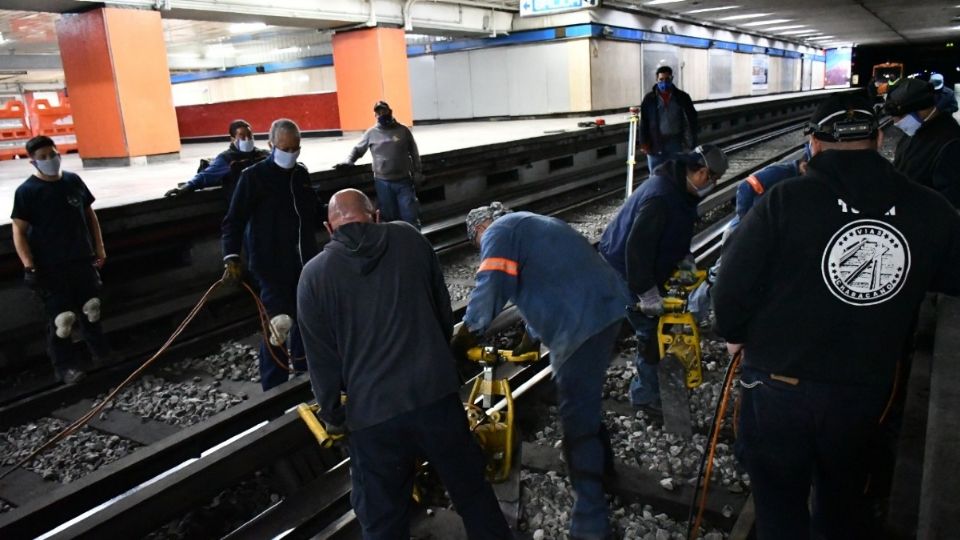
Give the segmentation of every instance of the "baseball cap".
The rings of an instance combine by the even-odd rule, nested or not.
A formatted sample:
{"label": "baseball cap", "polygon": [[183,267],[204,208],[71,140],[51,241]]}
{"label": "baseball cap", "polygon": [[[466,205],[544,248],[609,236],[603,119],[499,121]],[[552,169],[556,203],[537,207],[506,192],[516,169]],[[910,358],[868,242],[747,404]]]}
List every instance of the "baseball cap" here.
{"label": "baseball cap", "polygon": [[373,110],[375,113],[380,111],[381,109],[392,110],[388,103],[384,101],[381,100],[374,104]]}
{"label": "baseball cap", "polygon": [[878,121],[872,107],[863,94],[859,93],[842,92],[832,94],[819,104],[807,125],[804,134],[813,136],[819,140],[827,142],[845,142],[875,138],[879,131]]}
{"label": "baseball cap", "polygon": [[934,86],[927,82],[919,79],[905,79],[897,83],[889,92],[883,109],[892,116],[903,116],[912,112],[930,108],[934,106]]}
{"label": "baseball cap", "polygon": [[506,214],[513,212],[508,207],[503,206],[501,202],[496,201],[487,206],[482,206],[471,210],[468,214],[465,221],[468,240],[474,243],[479,225],[487,221],[493,221]]}

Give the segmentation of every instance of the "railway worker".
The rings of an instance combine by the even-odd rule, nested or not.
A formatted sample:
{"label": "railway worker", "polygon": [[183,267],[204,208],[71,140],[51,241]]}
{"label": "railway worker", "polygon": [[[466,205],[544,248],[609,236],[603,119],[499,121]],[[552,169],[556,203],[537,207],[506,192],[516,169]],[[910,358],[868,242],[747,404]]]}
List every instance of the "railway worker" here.
{"label": "railway worker", "polygon": [[185,184],[166,192],[164,197],[176,197],[200,189],[222,185],[227,202],[231,201],[234,189],[243,169],[264,159],[270,154],[268,150],[256,147],[250,124],[244,120],[238,119],[230,123],[228,130],[230,138],[230,146],[222,152],[206,167]]}
{"label": "railway worker", "polygon": [[657,84],[643,98],[640,108],[639,144],[641,152],[647,156],[648,168],[651,173],[662,163],[671,160],[677,154],[690,151],[697,146],[698,130],[698,116],[690,96],[674,85],[672,68],[668,66],[661,66],[656,71]]}
{"label": "railway worker", "polygon": [[12,235],[16,251],[24,267],[24,283],[42,300],[48,323],[48,350],[57,378],[69,385],[84,379],[85,374],[79,367],[70,337],[74,325],[78,322],[85,341],[96,361],[103,361],[111,353],[99,322],[101,302],[98,296],[102,285],[98,271],[104,264],[106,256],[98,218],[91,206],[95,199],[78,174],[61,170],[61,159],[53,139],[40,135],[26,142],[26,152],[37,171],[16,189],[12,214]]}
{"label": "railway worker", "polygon": [[690,272],[696,269],[690,246],[698,216],[697,207],[701,199],[709,193],[728,168],[727,156],[716,145],[706,144],[661,165],[630,197],[603,233],[599,246],[600,253],[627,283],[633,298],[639,299],[639,311],[630,311],[630,321],[635,329],[638,341],[638,350],[635,362],[637,373],[630,386],[630,401],[636,407],[660,412],[657,343],[655,333],[659,316],[663,311],[662,286],[676,267]]}
{"label": "railway worker", "polygon": [[[222,245],[225,267],[224,277],[229,281],[239,281],[243,275],[240,256],[241,247],[246,248],[248,269],[270,320],[270,344],[264,339],[260,346],[259,368],[262,388],[267,390],[287,380],[290,367],[284,365],[289,355],[294,373],[305,371],[303,346],[296,320],[296,290],[302,268],[318,251],[316,240],[316,195],[311,187],[308,171],[297,159],[300,153],[300,131],[296,123],[288,119],[278,119],[272,123],[269,136],[270,156],[242,171],[222,227]],[[281,347],[286,342],[286,351]]]}
{"label": "railway worker", "polygon": [[601,395],[607,367],[630,299],[623,283],[585,238],[561,220],[526,212],[512,212],[495,202],[488,206],[472,209],[466,220],[468,239],[480,249],[481,261],[477,274],[476,287],[471,295],[461,327],[451,345],[460,357],[476,342],[475,335],[483,333],[509,300],[523,313],[527,331],[517,353],[540,347],[533,341],[540,337],[551,350],[550,360],[557,389],[564,450],[575,495],[570,526],[571,538],[607,538],[610,533],[602,477],[614,471],[609,438],[601,418]]}
{"label": "railway worker", "polygon": [[[837,93],[823,101],[812,117],[810,142],[813,155],[805,178],[785,181],[766,194],[744,220],[725,248],[725,261],[713,291],[717,332],[726,339],[731,353],[743,350],[740,411],[736,455],[750,475],[755,503],[758,538],[871,538],[871,516],[864,495],[871,458],[877,451],[874,441],[887,409],[898,360],[911,333],[916,312],[927,291],[960,294],[960,217],[942,195],[908,180],[877,152],[882,140],[876,117],[864,96]],[[812,486],[812,514],[808,506]]]}
{"label": "railway worker", "polygon": [[936,107],[941,113],[948,114],[952,114],[958,112],[958,103],[955,94],[949,87],[945,86],[943,75],[938,73],[932,73],[929,82],[934,86],[934,94]]}
{"label": "railway worker", "polygon": [[[298,291],[299,313],[310,375],[322,419],[333,433],[348,431],[353,489],[351,499],[366,540],[408,538],[411,497],[416,463],[425,457],[438,473],[463,521],[470,539],[506,539],[513,538],[491,488],[484,478],[485,457],[470,432],[459,394],[459,379],[448,343],[453,327],[450,299],[438,260],[428,241],[407,223],[380,223],[369,199],[356,189],[346,189],[334,194],[329,203],[327,228],[332,238],[321,253],[304,268]],[[340,404],[341,390],[349,396],[345,407]]]}
{"label": "railway worker", "polygon": [[933,87],[927,82],[917,79],[905,79],[890,90],[884,109],[894,118],[895,124],[905,135],[899,142],[896,148],[894,163],[897,170],[912,180],[938,191],[947,197],[955,208],[960,208],[960,124],[950,115],[940,111],[935,107]]}
{"label": "railway worker", "polygon": [[354,147],[345,161],[338,164],[334,168],[350,167],[369,150],[372,156],[372,167],[380,217],[384,221],[401,220],[420,228],[420,208],[416,193],[416,185],[422,185],[423,179],[420,155],[412,133],[407,127],[397,122],[389,105],[382,100],[373,105],[377,123],[365,132],[360,142]]}

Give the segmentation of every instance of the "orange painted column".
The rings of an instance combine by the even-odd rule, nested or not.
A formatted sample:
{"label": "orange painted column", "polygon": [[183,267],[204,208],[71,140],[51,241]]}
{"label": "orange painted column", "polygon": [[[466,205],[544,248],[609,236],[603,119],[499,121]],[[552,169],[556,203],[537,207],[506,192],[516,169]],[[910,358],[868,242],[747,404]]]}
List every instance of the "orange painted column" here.
{"label": "orange painted column", "polygon": [[128,165],[149,162],[178,156],[180,145],[160,14],[156,11],[110,8],[101,8],[82,13],[63,15],[56,24],[59,45],[78,143],[78,150],[85,166]]}
{"label": "orange painted column", "polygon": [[392,109],[395,117],[402,124],[411,125],[413,119],[405,36],[403,29],[377,27],[334,34],[333,40],[333,55],[341,129],[345,131],[365,130],[375,123],[373,105],[380,100],[388,102]]}

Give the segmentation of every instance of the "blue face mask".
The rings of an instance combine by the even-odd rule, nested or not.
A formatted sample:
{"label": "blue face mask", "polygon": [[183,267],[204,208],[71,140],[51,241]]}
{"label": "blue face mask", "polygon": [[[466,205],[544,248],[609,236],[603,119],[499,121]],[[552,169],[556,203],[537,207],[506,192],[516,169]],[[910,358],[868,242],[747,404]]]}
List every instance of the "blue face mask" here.
{"label": "blue face mask", "polygon": [[923,122],[915,111],[906,115],[894,124],[908,136],[912,137],[921,126]]}
{"label": "blue face mask", "polygon": [[671,81],[658,81],[657,84],[659,91],[664,92],[668,91],[672,86],[672,85]]}
{"label": "blue face mask", "polygon": [[237,149],[241,152],[251,152],[254,148],[255,144],[253,139],[236,139],[236,145]]}
{"label": "blue face mask", "polygon": [[389,114],[385,114],[378,117],[377,116],[377,120],[378,124],[385,127],[391,125],[394,121],[393,116]]}

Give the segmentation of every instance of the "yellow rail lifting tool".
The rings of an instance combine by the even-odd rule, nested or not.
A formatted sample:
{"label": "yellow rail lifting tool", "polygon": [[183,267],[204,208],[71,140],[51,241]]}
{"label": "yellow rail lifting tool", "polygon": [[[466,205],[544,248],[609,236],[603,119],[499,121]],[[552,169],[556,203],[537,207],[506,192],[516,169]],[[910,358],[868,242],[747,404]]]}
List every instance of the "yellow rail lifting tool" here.
{"label": "yellow rail lifting tool", "polygon": [[[514,356],[511,350],[499,350],[493,347],[473,347],[467,353],[468,359],[481,365],[483,369],[482,373],[476,378],[465,406],[469,427],[483,449],[487,460],[487,477],[491,483],[505,482],[510,476],[515,445],[514,404],[512,392],[508,378],[498,371],[500,367],[507,364],[518,364],[531,363],[540,359],[540,353],[535,351]],[[502,397],[506,403],[506,411],[490,411],[494,406],[494,397]],[[482,407],[475,403],[482,397]]]}
{"label": "yellow rail lifting tool", "polygon": [[664,312],[659,319],[657,331],[660,358],[663,362],[672,356],[685,368],[685,384],[688,389],[697,388],[703,382],[699,328],[693,315],[688,308],[688,297],[706,279],[707,271],[698,270],[692,273],[680,271],[674,272],[665,285],[666,291],[663,304]]}

